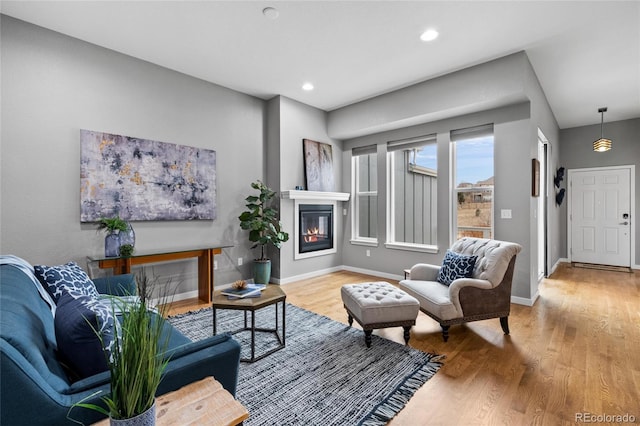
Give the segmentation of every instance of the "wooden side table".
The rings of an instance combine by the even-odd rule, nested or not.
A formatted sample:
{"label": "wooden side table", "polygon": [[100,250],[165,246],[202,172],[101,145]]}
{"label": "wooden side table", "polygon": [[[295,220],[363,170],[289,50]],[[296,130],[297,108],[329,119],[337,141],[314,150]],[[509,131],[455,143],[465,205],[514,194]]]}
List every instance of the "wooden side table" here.
{"label": "wooden side table", "polygon": [[[228,392],[212,377],[208,377],[197,382],[192,383],[177,390],[158,397],[156,401],[156,426],[190,425],[231,426],[240,424],[250,416],[247,409]],[[94,426],[109,426],[109,418],[95,424]]]}

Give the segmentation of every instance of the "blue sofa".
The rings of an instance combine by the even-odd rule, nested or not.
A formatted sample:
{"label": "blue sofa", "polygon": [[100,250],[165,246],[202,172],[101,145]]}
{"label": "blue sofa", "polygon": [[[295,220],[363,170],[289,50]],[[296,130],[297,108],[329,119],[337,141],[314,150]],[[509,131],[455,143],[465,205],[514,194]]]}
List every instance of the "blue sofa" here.
{"label": "blue sofa", "polygon": [[[101,404],[100,397],[109,393],[109,371],[103,372],[72,383],[68,378],[56,352],[56,341],[54,327],[54,319],[49,306],[39,294],[39,290],[27,274],[15,266],[2,264],[0,270],[0,423],[4,426],[19,425],[57,425],[90,424],[105,417],[96,411],[72,406],[79,401]],[[213,376],[227,390],[234,395],[236,390],[240,355],[240,345],[228,335],[219,335],[193,343],[169,324],[165,323],[166,332],[170,334],[169,346],[170,360],[164,377],[158,390],[158,395],[172,391],[208,376]],[[131,274],[94,280],[98,292],[112,294],[135,294],[135,283]]]}

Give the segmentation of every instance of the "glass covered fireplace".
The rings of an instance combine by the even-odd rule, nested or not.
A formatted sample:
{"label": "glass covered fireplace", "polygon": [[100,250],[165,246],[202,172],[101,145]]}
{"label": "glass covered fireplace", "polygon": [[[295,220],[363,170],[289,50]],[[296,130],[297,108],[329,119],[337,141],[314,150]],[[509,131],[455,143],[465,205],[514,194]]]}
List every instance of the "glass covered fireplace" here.
{"label": "glass covered fireplace", "polygon": [[299,207],[299,230],[298,228],[299,253],[306,253],[333,248],[333,205],[313,204],[301,204]]}

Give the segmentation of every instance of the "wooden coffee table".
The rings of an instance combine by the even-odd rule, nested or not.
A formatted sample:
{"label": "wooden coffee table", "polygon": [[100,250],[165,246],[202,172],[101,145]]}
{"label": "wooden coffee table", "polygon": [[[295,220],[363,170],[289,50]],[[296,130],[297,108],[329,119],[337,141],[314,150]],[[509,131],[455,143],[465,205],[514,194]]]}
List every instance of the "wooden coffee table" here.
{"label": "wooden coffee table", "polygon": [[[241,362],[255,362],[285,347],[286,313],[286,295],[282,290],[279,285],[270,284],[262,291],[261,296],[256,298],[248,297],[241,299],[235,299],[231,300],[226,296],[221,294],[219,290],[214,292],[212,303],[213,319],[213,335],[217,334],[217,318],[216,311],[220,309],[239,310],[244,311],[244,327],[231,332],[232,335],[244,331],[251,331],[251,358],[241,358]],[[255,348],[255,336],[256,332],[273,333],[277,338],[280,345],[256,357]],[[256,311],[271,305],[275,305],[275,328],[268,328],[256,327],[255,318]],[[279,326],[278,303],[282,303],[282,310],[281,323],[282,333],[279,332]],[[249,311],[251,318],[249,325],[248,316]]]}

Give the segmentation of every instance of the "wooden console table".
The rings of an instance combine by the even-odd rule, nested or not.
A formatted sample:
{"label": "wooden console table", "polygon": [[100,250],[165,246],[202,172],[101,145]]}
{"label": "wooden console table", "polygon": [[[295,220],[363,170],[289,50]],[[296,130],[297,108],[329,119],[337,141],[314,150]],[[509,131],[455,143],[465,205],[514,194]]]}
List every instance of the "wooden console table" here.
{"label": "wooden console table", "polygon": [[[247,409],[228,392],[212,377],[208,377],[197,382],[192,383],[177,390],[161,396],[156,399],[156,426],[190,425],[233,426],[241,423],[249,417]],[[109,426],[108,418],[95,424],[94,426]]]}
{"label": "wooden console table", "polygon": [[169,251],[162,251],[146,253],[137,253],[129,257],[106,257],[88,256],[89,261],[97,262],[100,269],[113,269],[113,274],[130,274],[132,265],[139,265],[151,263],[171,261],[193,258],[198,258],[198,298],[207,303],[211,303],[214,281],[213,269],[214,261],[214,256],[222,253],[222,248],[233,247],[230,245],[219,245],[221,246]]}

